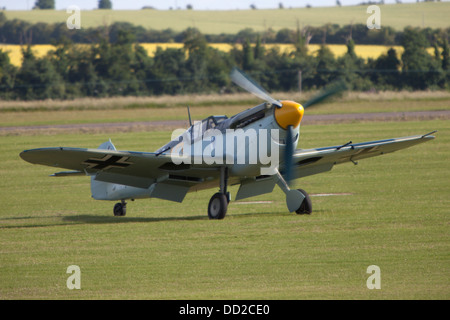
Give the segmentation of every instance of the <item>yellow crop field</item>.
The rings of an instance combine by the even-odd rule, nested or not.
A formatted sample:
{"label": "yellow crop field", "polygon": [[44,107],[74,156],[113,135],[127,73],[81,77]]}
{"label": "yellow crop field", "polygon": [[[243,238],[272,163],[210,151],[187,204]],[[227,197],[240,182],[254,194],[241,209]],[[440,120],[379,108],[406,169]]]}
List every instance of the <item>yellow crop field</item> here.
{"label": "yellow crop field", "polygon": [[[384,54],[392,47],[397,51],[399,58],[403,52],[403,47],[399,46],[366,45],[365,45],[355,45],[355,51],[358,56],[365,59],[371,58],[375,59]],[[22,54],[21,50],[26,46],[16,45],[6,45],[0,44],[0,51],[8,52],[12,64],[16,66],[20,66],[22,62]],[[159,46],[164,50],[168,48],[183,48],[183,43],[143,43],[142,45],[146,50],[150,56],[153,56]],[[51,50],[55,50],[55,47],[51,45],[33,45],[32,50],[37,57],[43,57]],[[268,49],[277,48],[282,53],[288,53],[295,49],[292,44],[266,44],[264,48]],[[328,45],[328,46],[336,57],[342,56],[346,53],[347,49],[345,45]],[[227,52],[233,48],[232,44],[222,43],[211,43],[210,46],[219,50]],[[321,46],[316,44],[312,44],[308,46],[309,54],[315,55]],[[428,48],[428,52],[433,55],[434,53],[434,48]]]}
{"label": "yellow crop field", "polygon": [[[13,65],[20,66],[22,63],[22,48],[26,49],[26,46],[16,45],[8,45],[0,44],[0,49],[4,52],[8,52],[10,60]],[[36,57],[42,57],[46,55],[50,50],[54,50],[55,47],[53,45],[49,45],[45,44],[47,45],[34,45],[32,46],[32,50]]]}

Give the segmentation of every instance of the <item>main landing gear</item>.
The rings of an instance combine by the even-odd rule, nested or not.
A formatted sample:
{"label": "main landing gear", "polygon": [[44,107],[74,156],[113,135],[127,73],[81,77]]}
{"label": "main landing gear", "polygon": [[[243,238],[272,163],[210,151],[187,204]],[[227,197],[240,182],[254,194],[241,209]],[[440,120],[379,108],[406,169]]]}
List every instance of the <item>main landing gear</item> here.
{"label": "main landing gear", "polygon": [[[312,203],[310,197],[307,192],[302,189],[291,190],[289,186],[281,174],[278,171],[276,175],[277,179],[277,183],[286,195],[286,203],[289,211],[299,214],[312,214]],[[222,166],[220,177],[220,191],[212,196],[208,205],[208,217],[211,219],[223,219],[225,216],[227,211],[227,207],[230,200],[229,192],[227,192],[228,168]]]}
{"label": "main landing gear", "polygon": [[[286,196],[286,203],[289,211],[299,214],[308,214],[312,213],[312,203],[310,197],[307,192],[302,189],[291,190],[281,174],[278,171],[276,175],[278,186],[282,189]],[[209,219],[215,219],[217,220],[224,219],[227,211],[228,204],[230,201],[230,194],[227,190],[228,176],[228,167],[221,167],[220,176],[220,188],[219,192],[214,194],[211,198],[208,205],[208,215]],[[120,202],[115,204],[114,209],[114,216],[126,216],[126,203],[124,199]]]}
{"label": "main landing gear", "polygon": [[228,173],[228,167],[221,167],[220,178],[220,188],[219,192],[213,195],[209,202],[208,207],[208,217],[211,219],[223,219],[225,216],[227,211],[227,207],[230,200],[230,195],[227,191]]}
{"label": "main landing gear", "polygon": [[276,173],[278,179],[277,182],[278,185],[286,195],[286,203],[289,211],[294,213],[294,211],[298,214],[312,214],[312,203],[310,197],[307,192],[302,189],[291,190],[289,186],[282,176],[279,172]]}
{"label": "main landing gear", "polygon": [[114,214],[114,216],[125,216],[126,214],[126,205],[127,203],[123,199],[120,203],[116,203],[113,210]]}

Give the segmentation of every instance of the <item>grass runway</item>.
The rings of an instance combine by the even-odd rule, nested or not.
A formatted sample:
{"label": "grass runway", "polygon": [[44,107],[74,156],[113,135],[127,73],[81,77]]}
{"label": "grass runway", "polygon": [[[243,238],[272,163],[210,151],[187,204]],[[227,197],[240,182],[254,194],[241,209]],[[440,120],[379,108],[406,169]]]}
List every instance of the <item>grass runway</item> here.
{"label": "grass runway", "polygon": [[[310,215],[297,215],[286,211],[283,194],[277,186],[272,194],[247,199],[238,205],[231,202],[225,219],[220,221],[207,220],[207,204],[215,189],[188,194],[182,205],[152,198],[128,203],[127,217],[112,217],[113,202],[94,201],[90,197],[88,177],[54,178],[46,177],[55,171],[51,168],[31,165],[18,158],[23,149],[50,146],[95,147],[109,138],[122,150],[154,151],[170,137],[170,131],[78,134],[65,133],[49,135],[2,135],[0,147],[3,163],[0,169],[0,191],[2,202],[0,209],[0,299],[450,299],[449,215],[450,167],[450,120],[434,120],[430,121],[378,122],[303,126],[298,147],[305,148],[338,145],[348,141],[359,142],[439,131],[433,141],[380,157],[363,160],[356,166],[350,163],[337,166],[330,172],[297,180],[294,184],[313,194],[339,194],[312,198],[314,212]],[[69,265],[79,265],[81,272],[81,290],[69,290],[66,285]],[[381,273],[381,290],[369,290],[366,285],[369,265],[379,265]],[[230,187],[233,198],[238,188]]]}

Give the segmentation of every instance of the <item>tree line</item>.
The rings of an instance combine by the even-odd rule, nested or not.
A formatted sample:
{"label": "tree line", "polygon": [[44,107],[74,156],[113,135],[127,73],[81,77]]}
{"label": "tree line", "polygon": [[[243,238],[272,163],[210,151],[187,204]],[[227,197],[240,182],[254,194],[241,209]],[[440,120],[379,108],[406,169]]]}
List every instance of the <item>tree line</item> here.
{"label": "tree line", "polygon": [[426,50],[429,43],[421,29],[408,27],[403,30],[401,44],[405,50],[400,57],[394,48],[376,59],[365,60],[355,54],[355,40],[351,38],[347,40],[347,53],[337,58],[326,45],[321,46],[316,55],[308,54],[308,37],[300,30],[296,31],[291,52],[282,52],[276,47],[267,50],[263,45],[261,34],[256,39],[246,38],[241,45],[236,45],[227,53],[208,46],[207,37],[194,28],[184,30],[183,47],[179,49],[174,48],[158,49],[152,57],[136,40],[136,35],[126,29],[119,29],[114,39],[99,36],[98,41],[90,45],[79,45],[67,38],[61,37],[55,48],[42,58],[35,57],[29,45],[22,49],[23,61],[19,68],[11,64],[7,52],[0,51],[0,99],[71,99],[79,97],[95,97],[201,93],[221,93],[239,90],[230,83],[229,74],[231,69],[236,66],[244,70],[263,86],[271,91],[285,91],[298,90],[299,85],[305,90],[321,88],[334,80],[343,79],[351,90],[411,90],[448,89],[450,85],[450,61],[448,40],[446,36],[435,39],[435,55],[430,55]]}
{"label": "tree line", "polygon": [[[36,0],[33,9],[55,9],[55,0]],[[98,0],[98,8],[101,9],[112,9],[112,2],[109,0]]]}

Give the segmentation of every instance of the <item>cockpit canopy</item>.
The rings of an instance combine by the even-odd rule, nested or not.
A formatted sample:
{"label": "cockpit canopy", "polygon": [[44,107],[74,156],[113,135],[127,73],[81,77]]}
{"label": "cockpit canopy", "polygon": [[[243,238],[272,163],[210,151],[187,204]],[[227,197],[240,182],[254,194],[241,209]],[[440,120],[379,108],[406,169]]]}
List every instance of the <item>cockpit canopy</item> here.
{"label": "cockpit canopy", "polygon": [[[224,123],[223,122],[229,118],[224,115],[217,115],[213,116],[206,118],[201,121],[195,121],[193,125],[188,128],[185,132],[187,132],[192,142],[202,138],[204,133],[208,130],[212,129],[216,129],[216,128],[220,130],[219,125]],[[161,153],[169,150],[179,143],[182,139],[183,134],[178,137],[157,150],[156,153]]]}
{"label": "cockpit canopy", "polygon": [[243,128],[250,124],[263,118],[268,111],[272,110],[266,102],[255,107],[248,109],[237,114],[230,118],[224,115],[216,115],[207,117],[201,121],[197,121],[192,125],[178,137],[157,150],[156,153],[162,153],[168,151],[182,141],[184,135],[188,132],[188,136],[191,140],[191,143],[202,139],[203,135],[207,130],[216,129],[224,133],[226,129],[236,129]]}
{"label": "cockpit canopy", "polygon": [[221,123],[225,120],[229,118],[228,117],[224,115],[220,115],[222,116],[211,116],[201,121],[196,122],[187,130],[190,134],[191,139],[195,141],[199,138],[201,138],[206,131],[212,129],[216,129],[219,125]]}

